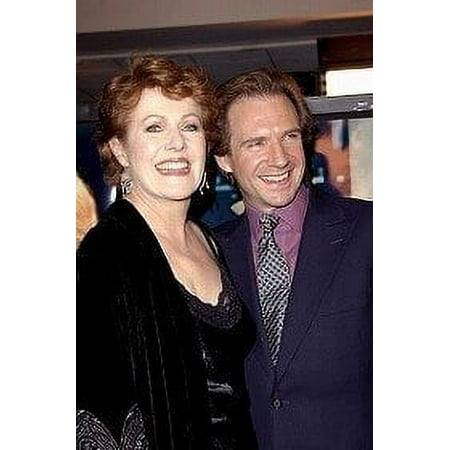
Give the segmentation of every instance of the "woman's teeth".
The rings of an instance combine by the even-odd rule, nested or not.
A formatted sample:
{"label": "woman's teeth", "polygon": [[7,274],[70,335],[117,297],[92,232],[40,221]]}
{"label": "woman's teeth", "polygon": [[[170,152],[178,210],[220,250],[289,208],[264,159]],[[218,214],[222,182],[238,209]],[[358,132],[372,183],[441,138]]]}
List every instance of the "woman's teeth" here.
{"label": "woman's teeth", "polygon": [[163,162],[158,164],[155,166],[158,170],[165,171],[169,171],[186,170],[190,167],[187,161],[166,161],[168,162]]}

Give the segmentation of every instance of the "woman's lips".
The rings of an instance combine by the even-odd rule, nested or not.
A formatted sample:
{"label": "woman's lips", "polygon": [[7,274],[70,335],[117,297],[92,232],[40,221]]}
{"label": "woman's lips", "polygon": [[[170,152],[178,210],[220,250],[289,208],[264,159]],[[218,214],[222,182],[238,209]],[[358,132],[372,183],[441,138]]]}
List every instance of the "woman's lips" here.
{"label": "woman's lips", "polygon": [[163,161],[155,165],[158,172],[164,175],[184,175],[189,173],[191,165],[187,159],[180,160],[169,160]]}

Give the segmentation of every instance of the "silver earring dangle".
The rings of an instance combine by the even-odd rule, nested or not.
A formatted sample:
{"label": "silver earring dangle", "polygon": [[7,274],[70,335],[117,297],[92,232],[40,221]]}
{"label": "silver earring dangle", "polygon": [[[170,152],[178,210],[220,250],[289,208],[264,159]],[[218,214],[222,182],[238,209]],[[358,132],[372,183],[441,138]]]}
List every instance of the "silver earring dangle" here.
{"label": "silver earring dangle", "polygon": [[206,173],[206,171],[204,171],[202,177],[202,181],[199,188],[199,192],[202,196],[206,194],[207,190],[211,189],[210,188],[207,178]]}
{"label": "silver earring dangle", "polygon": [[128,178],[123,178],[120,183],[120,187],[121,191],[123,197],[130,194],[132,190],[133,186],[133,182],[131,178],[127,177]]}

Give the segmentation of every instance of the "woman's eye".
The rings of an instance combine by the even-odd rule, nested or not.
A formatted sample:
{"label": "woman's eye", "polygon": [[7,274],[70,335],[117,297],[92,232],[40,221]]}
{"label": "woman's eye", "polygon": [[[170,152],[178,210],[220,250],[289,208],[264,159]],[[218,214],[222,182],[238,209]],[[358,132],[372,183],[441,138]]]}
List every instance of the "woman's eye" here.
{"label": "woman's eye", "polygon": [[194,123],[187,123],[189,124],[185,124],[182,129],[184,130],[182,131],[194,132],[198,131],[200,127],[198,124]]}
{"label": "woman's eye", "polygon": [[153,133],[162,131],[162,127],[158,124],[150,124],[146,129],[147,132]]}

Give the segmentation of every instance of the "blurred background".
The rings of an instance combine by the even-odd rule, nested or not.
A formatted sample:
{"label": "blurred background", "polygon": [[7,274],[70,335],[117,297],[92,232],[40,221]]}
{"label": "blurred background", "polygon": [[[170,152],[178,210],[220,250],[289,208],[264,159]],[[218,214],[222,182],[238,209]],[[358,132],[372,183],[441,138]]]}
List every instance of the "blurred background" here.
{"label": "blurred background", "polygon": [[[321,132],[316,144],[313,162],[313,183],[342,195],[372,200],[372,128],[373,106],[372,83],[373,51],[373,9],[371,0],[304,0],[300,1],[262,0],[191,0],[187,1],[141,0],[103,0],[99,1],[77,0],[77,103],[76,107],[77,133],[77,172],[92,192],[99,214],[115,197],[115,191],[104,183],[99,160],[93,138],[98,95],[105,81],[124,70],[133,51],[149,51],[168,56],[183,64],[202,65],[215,82],[220,82],[238,73],[265,66],[278,68],[289,73],[297,80],[308,100]],[[212,190],[200,215],[208,225],[215,225],[231,218],[238,212],[239,193],[217,173],[211,183]]]}

